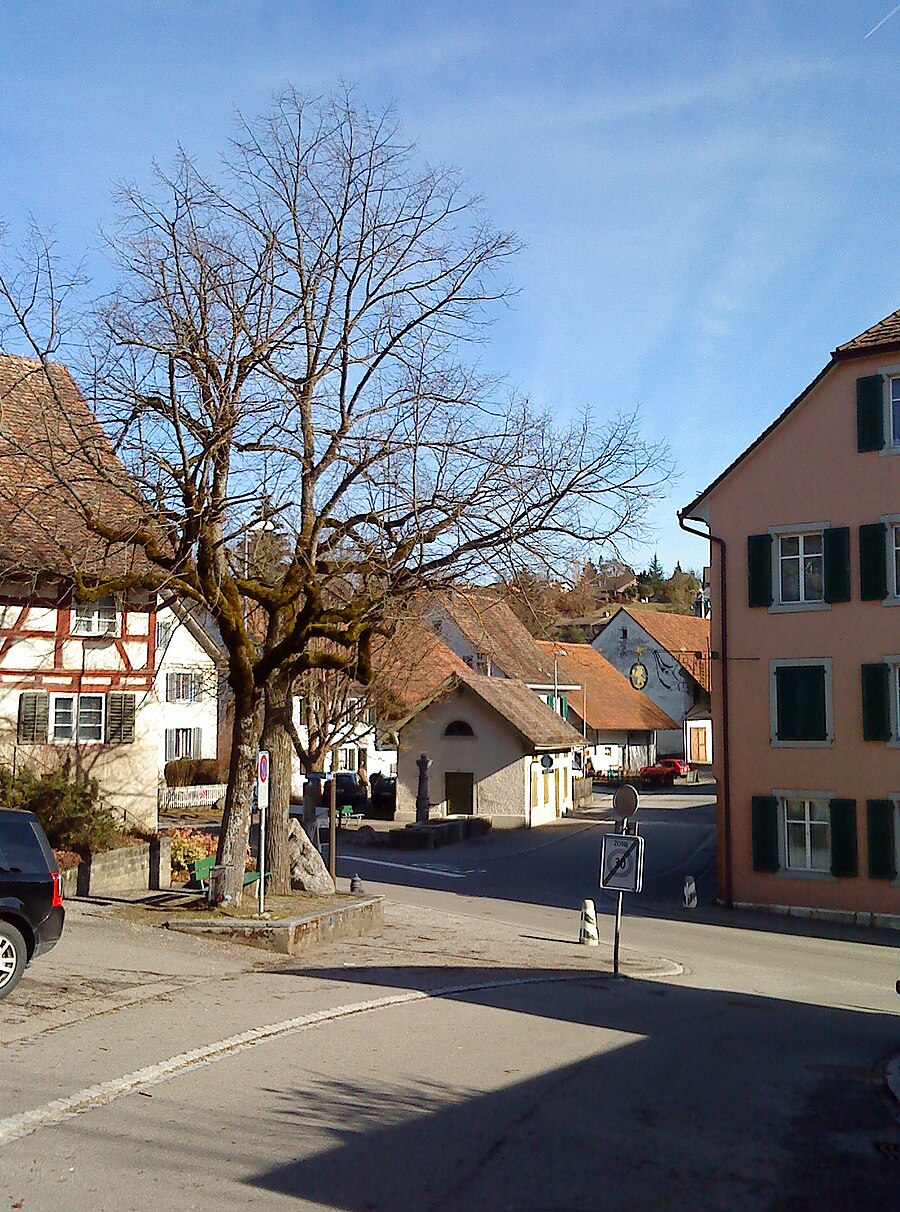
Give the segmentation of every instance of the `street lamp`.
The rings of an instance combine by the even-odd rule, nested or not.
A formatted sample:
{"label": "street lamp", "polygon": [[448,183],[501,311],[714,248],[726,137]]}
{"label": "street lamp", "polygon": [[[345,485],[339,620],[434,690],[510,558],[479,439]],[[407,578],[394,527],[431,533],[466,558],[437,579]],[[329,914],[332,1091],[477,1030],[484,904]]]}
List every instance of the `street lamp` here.
{"label": "street lamp", "polygon": [[553,655],[553,698],[554,710],[557,714],[561,714],[558,703],[558,656],[568,656],[567,651],[554,648]]}

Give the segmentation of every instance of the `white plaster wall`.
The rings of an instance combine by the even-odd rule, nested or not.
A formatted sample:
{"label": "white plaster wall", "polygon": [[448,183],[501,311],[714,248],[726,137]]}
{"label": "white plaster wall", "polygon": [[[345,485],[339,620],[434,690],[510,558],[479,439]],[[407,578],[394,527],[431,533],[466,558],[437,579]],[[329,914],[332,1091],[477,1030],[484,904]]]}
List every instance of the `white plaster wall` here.
{"label": "white plaster wall", "polygon": [[152,830],[157,827],[156,729],[152,714],[142,709],[140,694],[136,711],[134,743],[123,745],[85,744],[79,745],[50,743],[21,745],[17,744],[17,729],[19,690],[0,688],[0,762],[19,768],[26,765],[40,772],[58,768],[68,755],[74,767],[98,779],[101,786],[101,800],[129,825],[141,825]]}
{"label": "white plaster wall", "polygon": [[[397,765],[397,817],[414,817],[418,780],[417,758],[424,752],[433,760],[429,775],[429,797],[436,814],[446,812],[445,775],[449,772],[471,772],[474,777],[474,814],[538,825],[553,819],[571,807],[571,752],[553,755],[554,767],[546,780],[537,760],[532,758],[515,730],[464,686],[424,710],[402,730]],[[444,737],[444,731],[450,722],[461,718],[472,726],[475,737]],[[538,769],[536,802],[530,803],[533,784],[532,769]],[[556,800],[557,782],[560,789],[560,804]]]}
{"label": "white plaster wall", "polygon": [[[217,756],[219,716],[218,694],[219,690],[218,669],[208,650],[198,641],[192,631],[171,610],[160,610],[158,618],[160,622],[174,624],[164,647],[157,649],[157,670],[152,689],[141,709],[157,732],[155,766],[161,780],[165,765],[165,733],[168,728],[201,728],[201,757],[212,759]],[[189,703],[171,703],[166,701],[166,682],[168,672],[192,672],[200,675],[201,695],[199,700]]]}
{"label": "white plaster wall", "polygon": [[[648,682],[642,692],[674,720],[680,723],[693,705],[693,692],[689,677],[672,655],[652,639],[630,616],[621,613],[593,640],[593,646],[627,678],[634,663],[640,660],[648,670]],[[662,755],[682,752],[684,743],[683,733],[681,727],[675,730],[658,731],[657,736],[657,752]],[[622,638],[623,628],[627,635]]]}

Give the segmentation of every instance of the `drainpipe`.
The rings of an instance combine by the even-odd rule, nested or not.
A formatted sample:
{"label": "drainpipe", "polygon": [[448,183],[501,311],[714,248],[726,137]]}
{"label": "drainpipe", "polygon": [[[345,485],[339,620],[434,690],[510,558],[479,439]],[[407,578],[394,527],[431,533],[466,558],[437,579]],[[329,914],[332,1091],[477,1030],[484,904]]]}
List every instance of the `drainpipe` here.
{"label": "drainpipe", "polygon": [[732,849],[731,830],[729,723],[728,666],[726,565],[726,545],[724,540],[710,532],[705,533],[688,525],[681,511],[677,515],[680,528],[690,534],[717,545],[720,553],[720,568],[719,573],[720,593],[721,645],[720,657],[722,698],[722,741],[715,740],[714,744],[722,743],[722,786],[721,791],[724,863],[723,882],[724,903],[728,908],[733,907]]}

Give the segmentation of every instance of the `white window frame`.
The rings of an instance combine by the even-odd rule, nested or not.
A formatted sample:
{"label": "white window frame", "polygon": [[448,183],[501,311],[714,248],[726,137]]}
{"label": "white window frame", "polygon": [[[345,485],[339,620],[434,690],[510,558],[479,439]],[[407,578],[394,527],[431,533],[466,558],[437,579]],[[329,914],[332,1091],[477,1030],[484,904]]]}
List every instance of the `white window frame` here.
{"label": "white window frame", "polygon": [[[183,669],[165,671],[165,702],[175,704],[192,704],[198,702],[202,697],[202,675],[199,670]],[[177,687],[173,696],[169,695],[170,677],[174,681]],[[187,694],[182,693],[186,681],[187,687]]]}
{"label": "white window frame", "polygon": [[[831,610],[831,604],[824,600],[825,578],[824,531],[831,527],[830,521],[821,521],[774,526],[767,531],[772,537],[772,564],[771,573],[773,602],[769,609],[769,613],[782,613],[824,610]],[[823,599],[803,600],[802,553],[799,557],[800,587],[801,597],[799,601],[782,601],[781,562],[781,540],[785,538],[799,537],[801,551],[805,536],[819,534],[822,540],[822,563]]]}
{"label": "white window frame", "polygon": [[[72,635],[91,637],[111,636],[116,637],[121,636],[121,612],[119,598],[115,595],[107,595],[96,602],[72,603]],[[109,617],[109,603],[112,603],[112,618]]]}
{"label": "white window frame", "polygon": [[[898,405],[900,405],[900,367],[895,367],[892,372],[887,372],[885,384],[885,442],[884,451],[893,454],[900,454],[900,423],[895,433],[893,414],[894,396],[894,385],[897,384],[897,395]],[[900,406],[897,411],[900,413]]]}
{"label": "white window frame", "polygon": [[[830,860],[828,868],[795,867],[789,866],[788,859],[787,800],[822,803],[829,815],[828,827],[829,853],[830,857],[830,801],[836,798],[835,793],[818,790],[809,790],[779,789],[772,792],[778,801],[778,818],[780,861],[780,875],[790,878],[835,880],[830,870]],[[807,851],[809,848],[809,833],[807,829]]]}
{"label": "white window frame", "polygon": [[[197,760],[202,759],[202,730],[197,727],[186,726],[182,727],[166,728],[164,736],[164,750],[166,762],[188,759]],[[178,746],[175,739],[188,733],[189,741],[189,753],[176,753]],[[170,737],[173,739],[170,747]],[[197,752],[194,752],[195,742]]]}
{"label": "white window frame", "polygon": [[[358,748],[355,746],[342,746],[338,748],[337,763],[337,772],[354,773],[358,772]],[[349,761],[351,765],[345,764]]]}
{"label": "white window frame", "polygon": [[884,656],[884,661],[889,667],[889,711],[891,738],[885,745],[889,748],[900,749],[900,654]]}
{"label": "white window frame", "polygon": [[[817,657],[815,658],[778,658],[769,661],[770,744],[774,748],[792,748],[796,749],[817,748],[834,748],[833,686],[832,677],[832,657]],[[786,666],[813,666],[824,667],[825,673],[826,738],[822,740],[804,741],[781,740],[777,736],[777,686],[776,669]]]}
{"label": "white window frame", "polygon": [[[55,744],[99,745],[104,743],[106,722],[106,694],[91,692],[89,693],[55,693],[50,695],[50,708],[48,726],[50,741]],[[80,736],[82,701],[96,698],[100,703],[100,737],[84,737]],[[56,717],[59,704],[66,699],[72,703],[72,734],[68,736],[57,736],[56,731]]]}
{"label": "white window frame", "polygon": [[885,556],[887,576],[887,586],[888,594],[882,603],[887,606],[896,606],[900,605],[900,542],[900,513],[882,515],[880,520],[886,527],[885,541],[886,545]]}

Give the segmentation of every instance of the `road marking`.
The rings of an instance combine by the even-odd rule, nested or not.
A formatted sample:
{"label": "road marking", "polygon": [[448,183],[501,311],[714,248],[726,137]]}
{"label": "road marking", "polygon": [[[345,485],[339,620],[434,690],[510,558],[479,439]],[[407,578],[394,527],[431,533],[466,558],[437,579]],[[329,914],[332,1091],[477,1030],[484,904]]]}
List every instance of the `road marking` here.
{"label": "road marking", "polygon": [[446,997],[464,993],[538,984],[607,979],[608,973],[583,970],[559,976],[541,976],[457,985],[425,991],[414,991],[348,1004],[252,1029],[197,1049],[191,1050],[117,1078],[85,1088],[75,1094],[53,1101],[33,1110],[16,1114],[0,1120],[0,1149],[43,1128],[54,1126],[83,1112],[107,1105],[132,1092],[138,1092],[244,1051],[258,1044],[353,1015],[437,997]]}
{"label": "road marking", "polygon": [[359,863],[367,863],[392,868],[417,872],[424,872],[444,876],[448,878],[463,878],[468,875],[485,873],[485,869],[474,869],[462,870],[434,865],[422,864],[407,864],[396,862],[356,856],[339,855],[337,860],[353,865]]}

